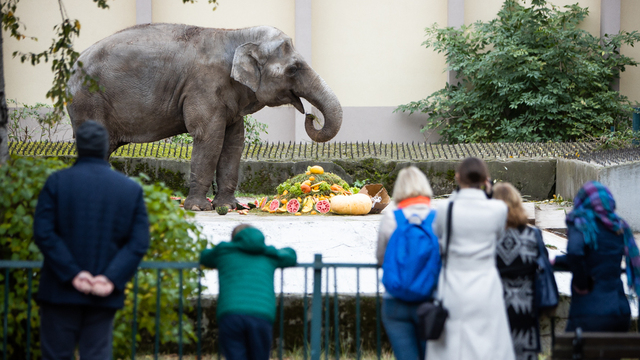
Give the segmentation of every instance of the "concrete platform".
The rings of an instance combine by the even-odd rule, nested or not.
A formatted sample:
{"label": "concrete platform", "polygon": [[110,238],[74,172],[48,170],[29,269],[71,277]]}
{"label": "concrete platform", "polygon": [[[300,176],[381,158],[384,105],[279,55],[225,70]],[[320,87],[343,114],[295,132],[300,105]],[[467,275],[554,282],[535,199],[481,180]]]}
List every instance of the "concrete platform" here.
{"label": "concrete platform", "polygon": [[[229,240],[233,228],[242,223],[249,223],[261,230],[265,235],[267,244],[279,247],[291,247],[296,250],[299,263],[312,263],[315,254],[322,254],[324,263],[356,263],[371,264],[376,262],[375,256],[378,228],[382,215],[344,216],[329,214],[325,215],[305,216],[276,215],[264,213],[251,213],[247,215],[240,215],[234,211],[222,217],[214,212],[196,213],[195,221],[201,225],[204,234],[212,245]],[[377,289],[384,291],[380,281],[383,271],[372,269],[361,269],[358,274],[355,269],[331,269],[328,274],[323,272],[323,291],[336,292],[343,294],[374,294]],[[312,273],[309,269],[305,277],[304,269],[285,269],[281,279],[280,271],[276,272],[275,288],[278,293],[282,284],[284,292],[290,294],[312,293]],[[564,210],[557,204],[525,203],[525,208],[529,214],[534,208],[536,224],[542,228],[560,229],[564,226]],[[543,238],[551,258],[566,253],[567,242],[566,238],[549,231],[543,231]],[[218,291],[217,273],[213,271],[206,271],[203,283],[207,288],[204,295],[216,295]],[[556,273],[555,277],[561,294],[570,295],[571,273]],[[638,311],[637,302],[631,301],[632,314],[637,317]],[[436,206],[447,199],[434,199],[432,205]],[[625,279],[625,292],[629,293]]]}
{"label": "concrete platform", "polygon": [[[244,215],[232,212],[222,217],[214,212],[196,213],[196,220],[202,227],[203,233],[213,245],[223,241],[228,241],[233,228],[242,223],[251,223],[265,234],[267,244],[279,247],[291,247],[296,250],[299,263],[312,263],[316,254],[322,254],[324,263],[358,263],[369,264],[377,262],[375,256],[379,223],[383,215],[345,216],[329,214],[325,215],[305,216],[276,215],[263,213]],[[288,293],[304,293],[304,275],[302,270],[294,269],[286,269],[284,279],[284,291]],[[342,293],[355,293],[358,288],[355,269],[337,269],[338,291]],[[360,292],[371,293],[376,292],[376,270],[362,269],[360,273]],[[550,250],[550,254],[558,254],[566,249],[566,240],[554,234],[545,232],[545,241],[555,246],[557,250]],[[217,294],[217,277],[214,272],[207,272],[205,283],[208,287],[207,294]],[[528,214],[535,213],[534,203],[525,203]],[[447,199],[434,199],[432,205],[436,206]],[[330,286],[333,291],[333,274],[331,274]],[[311,277],[307,282],[310,291]],[[279,291],[279,281],[275,280]]]}

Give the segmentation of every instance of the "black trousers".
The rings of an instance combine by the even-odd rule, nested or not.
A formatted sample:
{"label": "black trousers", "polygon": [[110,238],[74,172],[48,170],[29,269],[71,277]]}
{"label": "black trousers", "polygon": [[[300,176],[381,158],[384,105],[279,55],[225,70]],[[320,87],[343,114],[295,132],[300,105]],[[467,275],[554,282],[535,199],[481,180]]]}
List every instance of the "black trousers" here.
{"label": "black trousers", "polygon": [[227,360],[268,360],[270,356],[272,337],[272,323],[264,319],[248,315],[231,314],[221,316],[218,322],[220,343],[223,354]]}
{"label": "black trousers", "polygon": [[76,346],[78,346],[80,358],[84,360],[110,360],[112,356],[112,337],[113,321],[116,309],[101,308],[77,305],[66,305],[42,303],[40,307],[41,311],[41,327],[40,331],[42,360],[73,360]]}

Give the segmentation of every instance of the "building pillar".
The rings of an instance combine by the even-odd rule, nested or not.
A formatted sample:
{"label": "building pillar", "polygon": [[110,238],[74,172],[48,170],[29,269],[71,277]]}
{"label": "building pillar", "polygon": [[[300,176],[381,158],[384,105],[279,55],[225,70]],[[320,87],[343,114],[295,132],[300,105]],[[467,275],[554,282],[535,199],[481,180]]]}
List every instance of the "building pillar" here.
{"label": "building pillar", "polygon": [[[621,29],[621,0],[601,0],[601,8],[600,31],[600,37],[603,38],[607,35],[611,35],[619,33]],[[619,91],[620,85],[620,78],[612,80],[611,87],[614,91]]]}
{"label": "building pillar", "polygon": [[[464,14],[465,0],[448,0],[447,17],[447,26],[450,27],[459,28],[464,25]],[[450,70],[447,73],[447,82],[452,85],[457,85],[460,81],[456,77],[458,72]]]}
{"label": "building pillar", "polygon": [[152,0],[136,0],[136,24],[141,24],[152,23]]}
{"label": "building pillar", "polygon": [[[309,66],[312,66],[312,8],[312,0],[295,0],[295,48],[303,57]],[[298,142],[302,141],[307,142],[311,141],[305,130],[304,122],[306,116],[295,110],[294,112],[295,116],[293,125],[294,129],[294,141]],[[307,113],[312,113],[312,105],[304,99],[301,100]],[[319,113],[318,111],[313,111],[314,114]]]}

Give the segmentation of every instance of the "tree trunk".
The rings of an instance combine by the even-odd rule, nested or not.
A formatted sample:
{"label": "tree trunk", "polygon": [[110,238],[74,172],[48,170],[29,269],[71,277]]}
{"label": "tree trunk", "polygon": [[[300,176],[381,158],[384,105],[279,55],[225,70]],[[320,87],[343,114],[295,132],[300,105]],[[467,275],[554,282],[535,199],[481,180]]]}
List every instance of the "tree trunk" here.
{"label": "tree trunk", "polygon": [[6,101],[3,60],[3,42],[2,33],[0,30],[0,165],[3,165],[7,161],[9,156],[8,147],[8,134],[7,130],[8,118],[8,111]]}

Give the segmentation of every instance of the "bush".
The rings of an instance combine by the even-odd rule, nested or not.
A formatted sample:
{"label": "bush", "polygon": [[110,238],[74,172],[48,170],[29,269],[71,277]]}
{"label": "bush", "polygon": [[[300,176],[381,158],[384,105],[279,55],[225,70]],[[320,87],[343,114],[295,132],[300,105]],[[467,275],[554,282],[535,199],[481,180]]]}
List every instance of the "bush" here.
{"label": "bush", "polygon": [[[261,137],[260,139],[261,133],[268,134],[267,127],[268,129],[268,125],[257,120],[251,115],[247,115],[243,117],[244,125],[245,140],[245,144],[257,144],[261,142]],[[193,143],[193,137],[187,133],[182,134],[178,135],[171,138],[171,142],[176,143],[184,143],[189,144]]]}
{"label": "bush", "polygon": [[[4,165],[0,166],[0,229],[0,251],[1,259],[20,260],[43,260],[42,255],[33,241],[33,217],[39,193],[49,175],[55,171],[67,167],[65,163],[55,158],[27,158],[12,156]],[[27,297],[28,288],[26,272],[13,270],[10,276],[10,282],[8,324],[8,350],[9,354],[23,351],[26,343]],[[33,296],[31,303],[31,322],[32,334],[38,332],[38,327],[40,322],[38,308]],[[0,298],[4,302],[5,290],[4,284],[5,276],[4,270],[0,275],[0,281],[3,285],[0,289]],[[38,358],[40,351],[39,344],[34,336],[31,342],[33,347],[32,352]],[[33,290],[35,294],[39,280],[39,268],[33,272]],[[0,307],[0,316],[4,316],[4,307]],[[0,333],[4,331],[1,327]]]}
{"label": "bush", "polygon": [[[42,260],[42,255],[33,241],[33,217],[39,193],[49,174],[68,165],[55,158],[30,158],[13,156],[4,166],[0,166],[0,214],[0,248],[2,259],[21,260]],[[193,215],[176,206],[170,198],[172,194],[162,183],[142,184],[150,222],[150,248],[142,261],[197,261],[200,251],[206,247],[206,240],[201,237],[199,226],[190,220]],[[197,269],[184,272],[182,293],[178,289],[177,270],[166,270],[162,272],[160,341],[164,343],[176,341],[178,330],[177,324],[178,318],[177,307],[179,296],[186,298],[197,296]],[[25,347],[27,280],[22,271],[13,271],[11,278],[10,305],[8,337],[10,341],[10,354]],[[156,286],[156,270],[145,269],[138,272],[138,284],[139,288],[137,320],[139,332],[144,331],[153,336],[155,332]],[[125,308],[117,312],[114,324],[113,341],[115,358],[124,358],[131,355],[131,327],[133,316],[133,283],[129,282],[126,288]],[[186,342],[195,338],[194,325],[183,315],[183,335]],[[31,324],[33,333],[37,333],[39,321],[37,304],[32,300]],[[38,286],[39,270],[35,270],[33,281],[34,296]],[[39,354],[39,343],[32,341],[33,353]],[[4,299],[4,285],[0,290],[0,298]],[[186,310],[190,304],[183,299]],[[0,317],[5,309],[0,306]],[[0,281],[4,281],[4,272],[0,277]],[[141,173],[142,179],[149,179]]]}
{"label": "bush", "polygon": [[621,44],[632,45],[640,39],[638,32],[623,32],[600,39],[579,28],[579,24],[588,14],[588,10],[577,5],[565,6],[565,12],[543,0],[532,0],[530,8],[522,6],[518,0],[506,0],[496,19],[486,23],[479,22],[459,29],[450,28],[440,29],[436,25],[426,30],[428,38],[422,45],[445,54],[449,69],[457,72],[460,84],[449,84],[422,100],[399,106],[396,111],[419,112],[427,113],[431,116],[423,130],[439,128],[444,140],[454,143],[466,142],[523,141],[530,142],[580,140],[588,136],[602,136],[613,126],[622,130],[629,126],[629,120],[633,110],[628,99],[610,88],[611,84],[627,66],[637,66],[636,61],[620,53]]}

